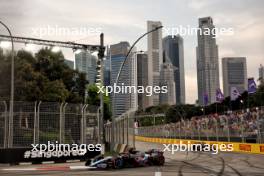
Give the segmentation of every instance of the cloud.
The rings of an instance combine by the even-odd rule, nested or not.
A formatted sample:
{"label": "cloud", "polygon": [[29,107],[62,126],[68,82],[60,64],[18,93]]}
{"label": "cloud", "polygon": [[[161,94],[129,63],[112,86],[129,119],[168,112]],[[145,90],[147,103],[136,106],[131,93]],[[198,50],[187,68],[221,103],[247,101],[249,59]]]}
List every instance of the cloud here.
{"label": "cloud", "polygon": [[189,0],[188,5],[191,9],[197,10],[201,10],[207,7],[209,5],[207,4],[211,2],[210,1],[204,0],[198,0],[200,1],[194,0]]}

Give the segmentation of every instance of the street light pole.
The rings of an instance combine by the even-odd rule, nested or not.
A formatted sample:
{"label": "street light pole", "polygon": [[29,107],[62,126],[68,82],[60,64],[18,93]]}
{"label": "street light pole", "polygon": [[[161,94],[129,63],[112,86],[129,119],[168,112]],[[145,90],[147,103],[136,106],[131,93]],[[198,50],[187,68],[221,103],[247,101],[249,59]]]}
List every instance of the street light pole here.
{"label": "street light pole", "polygon": [[[118,83],[119,78],[122,70],[124,66],[127,59],[135,45],[144,37],[150,33],[151,33],[158,30],[162,28],[164,26],[159,26],[145,33],[138,38],[133,44],[130,48],[125,57],[124,61],[122,63],[116,78],[115,84],[117,85]],[[115,112],[115,108],[113,108],[112,120],[111,127],[111,149],[115,148],[114,147],[114,122],[116,114]],[[115,93],[113,93],[113,97],[112,102],[113,102],[112,106],[115,106]]]}
{"label": "street light pole", "polygon": [[[105,143],[104,128],[104,96],[102,92],[100,94],[100,110],[99,127],[99,135],[100,143],[103,145]],[[100,35],[100,45],[98,55],[98,60],[99,60],[101,64],[100,71],[100,78],[101,86],[105,85],[104,84],[104,78],[103,61],[105,49],[104,44],[104,35],[102,32]]]}
{"label": "street light pole", "polygon": [[9,148],[12,147],[13,141],[13,134],[12,136],[13,130],[13,113],[14,97],[14,44],[12,35],[10,30],[1,20],[0,22],[7,30],[10,36],[11,40],[12,47],[11,56],[11,83],[10,98],[9,121],[9,128],[8,135],[9,133],[8,140],[8,146]]}

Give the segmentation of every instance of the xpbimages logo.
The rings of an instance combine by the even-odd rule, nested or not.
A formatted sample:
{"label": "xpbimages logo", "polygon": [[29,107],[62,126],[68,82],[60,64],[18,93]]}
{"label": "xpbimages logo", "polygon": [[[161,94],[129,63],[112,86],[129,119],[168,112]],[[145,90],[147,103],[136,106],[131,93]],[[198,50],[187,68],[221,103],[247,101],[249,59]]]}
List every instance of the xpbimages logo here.
{"label": "xpbimages logo", "polygon": [[98,152],[102,150],[102,145],[100,144],[60,144],[57,140],[54,144],[54,142],[47,141],[49,142],[46,144],[31,144],[32,146],[32,150],[24,152],[24,158],[42,158],[42,157],[46,158],[68,156],[82,156],[88,151],[96,151]]}
{"label": "xpbimages logo", "polygon": [[163,150],[164,152],[166,151],[172,153],[170,154],[174,154],[176,152],[181,151],[179,152],[184,152],[188,151],[195,152],[199,151],[200,153],[201,151],[208,152],[212,152],[212,154],[218,154],[219,151],[229,152],[233,151],[233,144],[209,144],[203,143],[205,144],[198,143],[192,144],[189,140],[186,144],[181,141],[180,142],[179,144],[163,144],[164,148]]}
{"label": "xpbimages logo", "polygon": [[135,93],[142,94],[146,94],[146,96],[152,96],[153,94],[157,94],[164,93],[164,94],[168,93],[168,89],[167,86],[145,86],[147,87],[141,86],[127,86],[123,83],[120,84],[122,85],[117,85],[115,82],[113,86],[103,86],[97,85],[98,89],[98,92],[96,93],[105,93],[107,96],[112,93],[117,94],[128,94]]}

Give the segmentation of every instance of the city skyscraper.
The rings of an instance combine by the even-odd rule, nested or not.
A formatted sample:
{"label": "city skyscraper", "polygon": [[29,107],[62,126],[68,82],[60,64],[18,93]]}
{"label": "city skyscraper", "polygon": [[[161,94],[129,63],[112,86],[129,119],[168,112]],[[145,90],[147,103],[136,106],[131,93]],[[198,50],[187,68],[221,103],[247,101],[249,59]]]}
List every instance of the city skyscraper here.
{"label": "city skyscraper", "polygon": [[264,67],[261,63],[260,65],[259,72],[259,78],[262,83],[264,83]]}
{"label": "city skyscraper", "polygon": [[185,104],[185,83],[184,64],[184,54],[183,39],[181,36],[177,35],[178,36],[167,36],[163,39],[162,43],[163,51],[163,62],[167,63],[171,63],[174,67],[174,74],[175,90],[176,100],[176,104]]}
{"label": "city skyscraper", "polygon": [[[147,56],[148,57],[146,53],[141,53],[143,54],[138,54],[136,55],[137,61],[137,85],[140,86],[144,86],[144,87],[148,86],[148,66],[147,68],[148,60]],[[146,93],[139,93],[138,96],[138,108],[141,109],[145,110],[148,106],[148,96],[146,96]]]}
{"label": "city skyscraper", "polygon": [[110,85],[110,81],[111,77],[110,79],[111,69],[111,64],[110,53],[110,49],[111,48],[107,47],[107,51],[105,52],[107,52],[105,60],[103,61],[104,77],[104,86],[108,86]]}
{"label": "city skyscraper", "polygon": [[[117,75],[128,51],[130,47],[129,43],[127,42],[121,42],[117,44],[115,44],[110,46],[110,60],[111,58],[110,64],[111,68],[109,69],[111,70],[110,75],[110,85],[113,86],[116,81]],[[111,94],[112,108],[116,117],[122,114],[128,110],[132,108],[136,108],[137,106],[137,93],[117,93],[113,102],[113,97]],[[135,55],[131,54],[128,58],[121,72],[118,83],[119,86],[122,86],[122,83],[125,86],[137,86],[136,61]]]}
{"label": "city skyscraper", "polygon": [[111,65],[111,61],[109,57],[106,57],[106,60],[103,61],[104,75],[104,84],[105,86],[109,86],[110,84],[110,77],[111,69],[110,71]]}
{"label": "city skyscraper", "polygon": [[96,68],[97,62],[96,64],[97,59],[96,56],[91,55],[90,53],[86,51],[83,51],[75,55],[75,66],[76,70],[80,71],[81,72],[86,73],[86,78],[89,82],[90,83],[95,83],[96,75],[97,73]]}
{"label": "city skyscraper", "polygon": [[174,66],[170,63],[163,63],[161,66],[160,84],[160,86],[167,86],[167,93],[160,93],[160,104],[162,104],[175,105],[176,103],[175,89],[174,74]]}
{"label": "city skyscraper", "polygon": [[244,57],[224,57],[226,58],[222,58],[222,63],[223,81],[224,93],[225,97],[230,96],[232,87],[236,87],[240,94],[247,90],[248,79],[247,78],[247,69],[246,58]]}
{"label": "city skyscraper", "polygon": [[[157,30],[153,32],[149,34],[148,33],[147,39],[148,43],[147,44],[148,52],[147,50],[148,58],[148,85],[151,86],[159,86],[160,78],[160,67],[162,63],[162,32],[161,30]],[[153,30],[154,29],[162,25],[161,22],[157,21],[147,21],[147,31]],[[149,96],[149,106],[158,105],[159,103],[159,95],[157,94],[153,94],[153,96]]]}
{"label": "city skyscraper", "polygon": [[[199,104],[202,105],[214,103],[216,100],[215,95],[216,89],[220,88],[219,81],[219,74],[218,51],[218,46],[216,45],[216,41],[214,33],[211,31],[216,27],[213,25],[213,21],[211,17],[206,17],[202,18],[199,18],[199,29],[197,33],[198,39],[198,45],[196,49],[197,63],[197,76],[198,92],[198,96]],[[204,96],[206,95],[206,102],[204,97]]]}

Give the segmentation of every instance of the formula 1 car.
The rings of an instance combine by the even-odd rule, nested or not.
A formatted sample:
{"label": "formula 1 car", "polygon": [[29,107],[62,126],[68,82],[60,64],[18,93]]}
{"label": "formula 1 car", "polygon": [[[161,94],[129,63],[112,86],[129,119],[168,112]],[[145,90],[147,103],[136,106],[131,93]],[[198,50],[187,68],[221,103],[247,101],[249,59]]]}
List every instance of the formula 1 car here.
{"label": "formula 1 car", "polygon": [[156,166],[160,166],[164,165],[165,161],[165,159],[163,155],[163,152],[155,149],[152,149],[146,152],[137,151],[133,149],[127,152],[121,153],[116,156],[109,156],[105,157],[102,155],[96,157],[92,160],[88,160],[85,164],[88,168],[93,169],[116,169],[127,168],[138,167],[151,166],[155,165]]}

